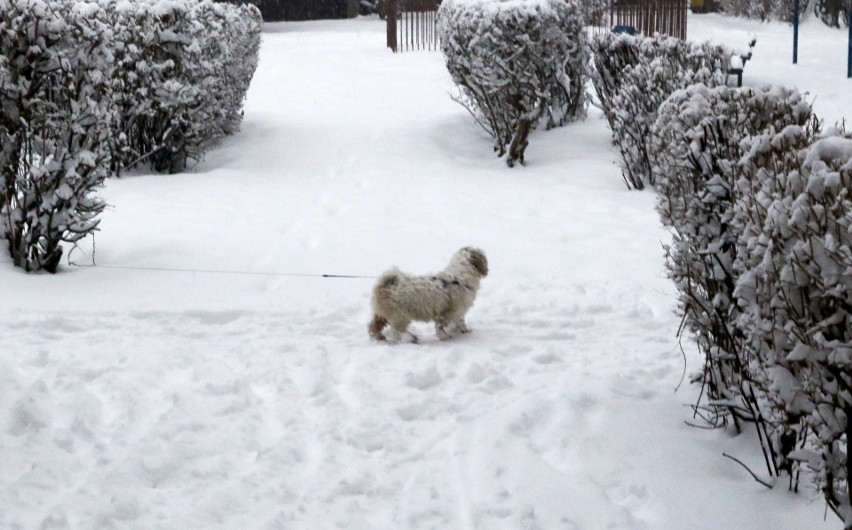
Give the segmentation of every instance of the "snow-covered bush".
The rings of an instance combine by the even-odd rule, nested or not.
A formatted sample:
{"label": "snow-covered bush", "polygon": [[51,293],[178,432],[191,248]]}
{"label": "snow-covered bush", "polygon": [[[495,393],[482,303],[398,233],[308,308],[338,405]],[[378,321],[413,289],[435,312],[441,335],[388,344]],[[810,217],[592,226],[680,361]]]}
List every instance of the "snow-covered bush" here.
{"label": "snow-covered bush", "polygon": [[[719,4],[723,12],[731,15],[762,20],[773,20],[790,21],[792,18],[793,4],[792,0],[719,0]],[[802,0],[802,10],[808,2]]]}
{"label": "snow-covered bush", "polygon": [[640,61],[638,41],[630,36],[623,34],[608,34],[598,35],[591,39],[590,46],[594,68],[591,72],[591,77],[600,105],[611,130],[615,130],[618,114],[614,99],[624,84],[624,74],[627,68],[635,66]]}
{"label": "snow-covered bush", "polygon": [[751,347],[757,351],[767,378],[778,422],[783,422],[780,459],[786,468],[802,464],[818,473],[827,503],[848,527],[852,526],[849,480],[852,463],[847,457],[852,415],[852,194],[852,135],[837,132],[817,138],[818,128],[791,126],[776,134],[768,134],[746,142],[749,152],[743,161],[744,189],[752,189],[751,200],[740,205],[736,220],[743,222],[742,261],[749,268],[738,281],[736,292],[742,311],[737,323],[751,339]]}
{"label": "snow-covered bush", "polygon": [[109,81],[113,58],[110,44],[113,39],[112,29],[102,22],[102,10],[96,5],[67,0],[0,0],[0,194],[0,229],[15,264],[29,271],[56,271],[63,252],[61,241],[74,243],[96,229],[104,204],[94,193],[109,173],[112,112],[112,95]]}
{"label": "snow-covered bush", "polygon": [[817,17],[830,27],[848,27],[851,21],[848,19],[850,10],[852,10],[852,5],[849,0],[818,0],[814,7],[814,11]]}
{"label": "snow-covered bush", "polygon": [[852,528],[852,506],[849,495],[850,462],[847,456],[852,410],[852,135],[837,130],[825,135],[809,104],[796,91],[775,87],[743,89],[697,85],[675,92],[662,106],[653,129],[654,142],[651,147],[661,218],[674,234],[667,252],[669,274],[678,288],[685,329],[690,330],[706,360],[699,378],[704,390],[697,411],[713,424],[755,422],[770,475],[788,472],[794,485],[801,469],[812,469],[820,480],[828,505]]}
{"label": "snow-covered bush", "polygon": [[445,0],[438,12],[438,30],[448,70],[460,91],[459,100],[495,140],[495,149],[501,157],[508,152],[507,162],[510,166],[523,159],[530,131],[540,125],[551,128],[582,118],[586,113],[585,84],[588,77],[588,53],[582,16],[577,0]]}
{"label": "snow-covered bush", "polygon": [[[793,0],[719,0],[720,7],[725,12],[732,15],[762,20],[768,20],[791,21],[793,17]],[[800,11],[801,17],[811,13],[811,7],[815,15],[827,25],[831,27],[848,27],[849,0],[816,0],[810,1],[800,0]]]}
{"label": "snow-covered bush", "polygon": [[265,3],[268,0],[213,0],[214,2],[221,3],[226,3],[236,5],[250,5],[259,6]]}
{"label": "snow-covered bush", "polygon": [[360,0],[359,5],[359,14],[363,15],[378,14],[381,19],[385,19],[385,11],[384,0]]}
{"label": "snow-covered bush", "polygon": [[242,104],[257,62],[261,24],[257,7],[213,3],[209,0],[142,0],[135,2],[115,0],[0,0],[0,200],[0,230],[16,265],[29,270],[55,271],[62,255],[61,241],[74,243],[96,229],[104,204],[94,193],[108,175],[138,163],[149,163],[155,170],[182,170],[188,157],[198,158],[211,140],[236,131],[242,118]]}
{"label": "snow-covered bush", "polygon": [[649,154],[650,133],[660,105],[676,90],[698,83],[713,86],[725,84],[732,51],[725,47],[708,43],[696,44],[670,37],[635,37],[627,35],[604,34],[595,38],[592,47],[595,67],[592,76],[597,95],[611,128],[615,143],[620,151],[623,177],[629,188],[643,189],[646,184],[653,184],[652,161]]}
{"label": "snow-covered bush", "polygon": [[585,25],[590,26],[606,26],[609,22],[609,13],[610,9],[608,0],[583,0],[580,4]]}
{"label": "snow-covered bush", "polygon": [[741,420],[757,422],[759,429],[767,430],[760,407],[767,389],[762,378],[754,375],[755,360],[745,345],[746,339],[736,325],[738,310],[734,302],[733,290],[741,272],[736,259],[741,226],[733,221],[734,205],[740,198],[735,183],[738,177],[737,164],[743,155],[742,140],[755,135],[782,130],[789,125],[803,125],[811,116],[811,108],[796,91],[775,87],[740,89],[696,85],[674,92],[662,106],[652,132],[650,158],[654,160],[655,189],[658,193],[658,208],[663,224],[672,230],[672,243],[666,247],[668,273],[678,289],[680,310],[684,320],[684,328],[692,334],[706,361],[700,379],[706,390],[707,403],[701,406],[708,420],[717,425],[732,419],[738,427]]}
{"label": "snow-covered bush", "polygon": [[112,24],[116,29],[116,58],[118,65],[113,83],[118,95],[120,141],[117,146],[116,160],[120,167],[131,167],[137,164],[147,164],[157,171],[183,171],[188,159],[198,159],[209,146],[212,140],[237,131],[242,117],[242,105],[257,63],[262,23],[259,11],[253,6],[214,3],[208,0],[186,0],[182,2],[164,2],[160,0],[141,0],[131,3],[114,0],[100,0],[108,6]]}

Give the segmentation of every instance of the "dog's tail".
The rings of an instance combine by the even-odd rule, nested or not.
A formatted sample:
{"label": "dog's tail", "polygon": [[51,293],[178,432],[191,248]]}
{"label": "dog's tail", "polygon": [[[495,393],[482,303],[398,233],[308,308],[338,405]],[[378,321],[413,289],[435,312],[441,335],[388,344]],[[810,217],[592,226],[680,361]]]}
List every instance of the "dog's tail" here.
{"label": "dog's tail", "polygon": [[392,269],[380,275],[378,279],[374,288],[377,290],[382,289],[386,289],[394,286],[398,283],[399,279],[399,271],[396,269]]}
{"label": "dog's tail", "polygon": [[386,340],[382,332],[385,327],[389,323],[387,319],[378,313],[385,313],[381,309],[382,305],[381,300],[387,300],[390,296],[387,290],[391,290],[399,283],[400,272],[396,269],[392,269],[380,275],[373,289],[373,297],[372,301],[374,312],[374,316],[368,327],[369,334],[372,339],[379,341]]}
{"label": "dog's tail", "polygon": [[374,315],[373,319],[370,323],[368,329],[370,337],[375,340],[380,341],[386,340],[382,332],[384,328],[388,323],[387,319],[378,315]]}

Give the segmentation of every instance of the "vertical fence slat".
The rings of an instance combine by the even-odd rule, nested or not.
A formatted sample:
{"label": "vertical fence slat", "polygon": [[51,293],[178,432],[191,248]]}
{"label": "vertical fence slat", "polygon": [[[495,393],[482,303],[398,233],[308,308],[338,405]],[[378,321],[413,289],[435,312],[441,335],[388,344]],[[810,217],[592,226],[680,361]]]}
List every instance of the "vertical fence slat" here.
{"label": "vertical fence slat", "polygon": [[388,45],[393,51],[420,50],[438,50],[437,25],[437,11],[439,7],[439,0],[386,0],[387,11],[387,37]]}
{"label": "vertical fence slat", "polygon": [[436,30],[435,24],[436,20],[434,19],[435,13],[429,11],[427,15],[428,19],[428,24],[429,46],[429,50],[432,50],[434,45],[434,33]]}
{"label": "vertical fence slat", "polygon": [[386,0],[386,34],[387,46],[394,52],[398,52],[397,35],[397,22],[395,14],[396,12],[396,0]]}
{"label": "vertical fence slat", "polygon": [[427,11],[423,13],[424,29],[423,33],[424,37],[424,49],[431,50],[431,13]]}
{"label": "vertical fence slat", "polygon": [[421,15],[423,23],[423,29],[422,33],[423,37],[423,46],[425,50],[430,50],[430,28],[429,24],[430,16],[429,18],[430,13],[428,11],[424,11]]}

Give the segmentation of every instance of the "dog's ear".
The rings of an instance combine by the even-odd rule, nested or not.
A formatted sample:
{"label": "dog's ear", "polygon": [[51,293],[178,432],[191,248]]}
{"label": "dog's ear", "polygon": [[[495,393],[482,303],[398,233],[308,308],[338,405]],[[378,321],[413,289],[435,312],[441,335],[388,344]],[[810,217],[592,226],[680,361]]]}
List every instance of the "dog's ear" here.
{"label": "dog's ear", "polygon": [[482,277],[486,277],[488,273],[488,264],[487,259],[484,253],[477,249],[469,249],[469,262],[477,271]]}

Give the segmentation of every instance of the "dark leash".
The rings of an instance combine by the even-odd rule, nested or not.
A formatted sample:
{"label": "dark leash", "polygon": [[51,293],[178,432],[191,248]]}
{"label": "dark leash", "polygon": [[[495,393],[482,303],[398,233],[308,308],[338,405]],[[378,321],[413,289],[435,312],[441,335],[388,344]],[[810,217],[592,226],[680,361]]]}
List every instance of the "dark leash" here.
{"label": "dark leash", "polygon": [[319,278],[330,279],[375,279],[377,276],[369,276],[330,274],[293,273],[279,272],[248,271],[217,269],[209,269],[165,267],[156,267],[134,266],[110,265],[99,264],[85,265],[72,262],[68,266],[79,268],[97,268],[157,272],[187,273],[200,274],[214,274],[235,275],[258,276],[297,277]]}

